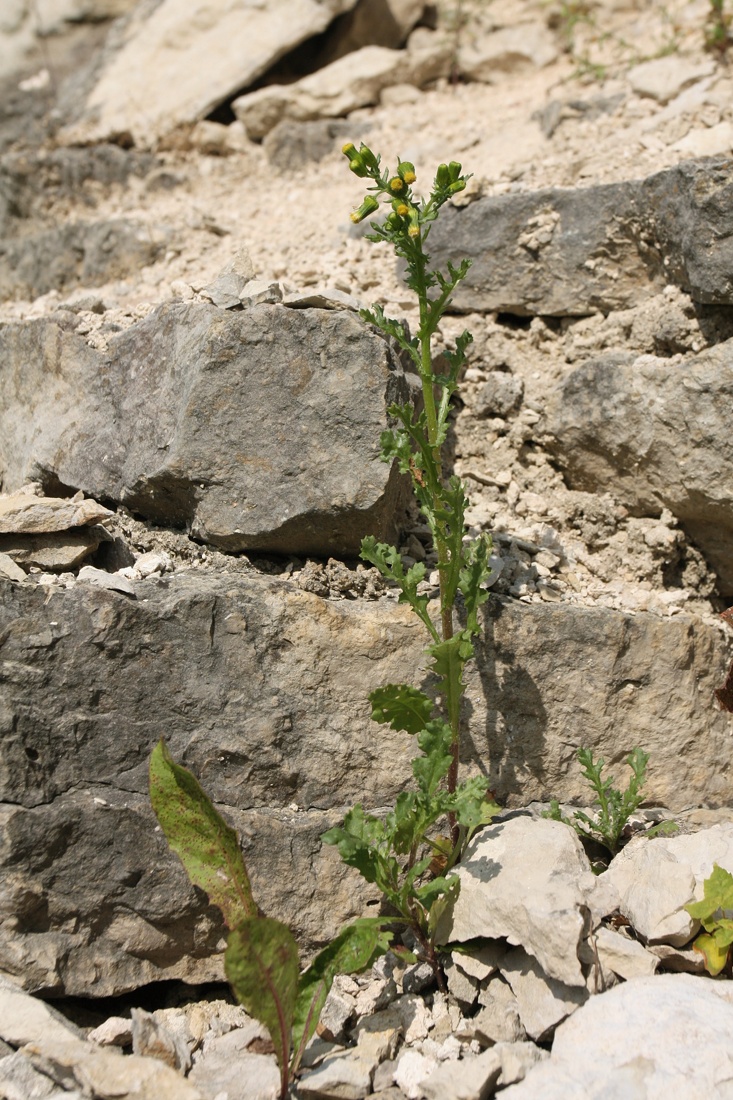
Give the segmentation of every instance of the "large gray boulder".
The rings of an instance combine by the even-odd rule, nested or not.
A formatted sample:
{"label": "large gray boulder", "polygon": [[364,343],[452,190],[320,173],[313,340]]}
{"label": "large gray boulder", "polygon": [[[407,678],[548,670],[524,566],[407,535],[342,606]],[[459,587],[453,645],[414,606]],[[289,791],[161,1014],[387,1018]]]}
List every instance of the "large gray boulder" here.
{"label": "large gray boulder", "polygon": [[379,458],[379,434],[388,426],[387,407],[411,399],[412,382],[388,344],[352,313],[262,305],[237,313],[201,303],[167,303],[110,341],[109,352],[98,352],[72,331],[76,320],[61,311],[54,320],[7,325],[0,330],[0,481],[7,492],[35,478],[54,491],[59,485],[80,489],[97,499],[117,502],[155,523],[188,528],[194,536],[229,551],[257,550],[275,553],[355,556],[365,534],[392,539],[403,516],[407,480]]}
{"label": "large gray boulder", "polygon": [[672,282],[702,303],[733,303],[733,222],[729,159],[719,157],[687,162],[644,179],[572,189],[549,188],[534,192],[485,197],[465,207],[448,209],[431,231],[431,255],[440,266],[468,255],[474,264],[454,295],[455,306],[462,311],[504,311],[521,315],[581,316],[590,313],[631,308]]}
{"label": "large gray boulder", "polygon": [[602,493],[611,485],[615,496],[635,515],[657,514],[666,506],[679,520],[689,537],[698,545],[718,575],[722,594],[733,595],[733,441],[730,430],[730,410],[733,397],[733,341],[727,341],[681,361],[622,354],[595,359],[571,371],[547,399],[544,425],[550,436],[546,443],[564,469],[570,488]]}
{"label": "large gray boulder", "polygon": [[[134,583],[136,598],[78,583],[72,590],[0,581],[0,668],[3,681],[0,729],[0,967],[34,990],[108,996],[165,977],[200,982],[221,976],[222,926],[217,912],[193,889],[156,828],[147,793],[147,760],[160,735],[165,735],[176,758],[191,768],[242,835],[257,898],[265,912],[290,922],[306,951],[334,934],[342,921],[362,912],[372,893],[318,838],[355,801],[374,809],[390,804],[409,779],[413,740],[371,722],[367,693],[379,684],[412,679],[427,638],[409,609],[389,601],[325,601],[282,579],[197,571]],[[667,621],[648,615],[494,600],[486,616],[487,640],[467,681],[466,765],[487,770],[492,787],[512,806],[553,795],[564,801],[589,797],[574,754],[578,743],[595,748],[616,766],[636,743],[651,751],[649,798],[673,807],[731,802],[727,717],[712,708],[712,691],[724,674],[728,656],[717,632],[684,615]]]}

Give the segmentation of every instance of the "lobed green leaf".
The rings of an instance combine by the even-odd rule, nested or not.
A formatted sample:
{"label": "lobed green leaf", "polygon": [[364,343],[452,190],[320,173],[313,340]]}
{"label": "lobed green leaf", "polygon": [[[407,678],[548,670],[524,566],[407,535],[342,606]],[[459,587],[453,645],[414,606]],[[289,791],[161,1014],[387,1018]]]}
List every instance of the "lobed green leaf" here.
{"label": "lobed green leaf", "polygon": [[369,696],[372,707],[372,719],[383,724],[389,724],[393,730],[403,730],[410,734],[415,734],[424,728],[429,719],[434,707],[433,701],[418,689],[404,684],[388,684],[373,691]]}

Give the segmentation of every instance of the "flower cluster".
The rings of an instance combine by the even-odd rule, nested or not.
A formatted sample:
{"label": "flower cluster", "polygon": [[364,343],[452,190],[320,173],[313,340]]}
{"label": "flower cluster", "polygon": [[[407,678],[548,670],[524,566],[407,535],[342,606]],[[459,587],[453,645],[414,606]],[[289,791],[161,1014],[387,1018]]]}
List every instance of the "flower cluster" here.
{"label": "flower cluster", "polygon": [[359,207],[351,215],[351,220],[358,224],[379,210],[380,198],[385,198],[392,208],[379,232],[380,239],[419,238],[423,232],[423,227],[434,220],[440,207],[453,195],[465,189],[469,176],[461,174],[461,163],[439,164],[430,196],[420,201],[413,196],[412,187],[416,180],[415,168],[411,162],[398,159],[396,172],[380,171],[380,157],[362,143],[358,151],[353,143],[348,143],[341,149],[349,161],[350,170],[359,177],[371,179],[374,185]]}

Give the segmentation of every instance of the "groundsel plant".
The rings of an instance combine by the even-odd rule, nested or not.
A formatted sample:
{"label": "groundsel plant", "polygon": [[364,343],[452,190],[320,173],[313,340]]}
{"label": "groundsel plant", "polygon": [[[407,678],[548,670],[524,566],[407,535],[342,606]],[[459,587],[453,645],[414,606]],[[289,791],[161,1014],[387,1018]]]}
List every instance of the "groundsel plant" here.
{"label": "groundsel plant", "polygon": [[[480,632],[478,609],[488,598],[490,538],[466,539],[464,515],[468,501],[460,479],[443,475],[442,448],[447,436],[451,404],[472,335],[466,331],[457,340],[455,350],[443,352],[445,371],[435,371],[432,340],[457,284],[466,276],[471,262],[464,259],[457,268],[449,262],[445,273],[431,267],[425,248],[431,227],[443,205],[467,186],[460,163],[440,164],[427,197],[419,198],[412,189],[417,177],[412,162],[398,160],[395,172],[381,168],[381,158],[363,143],[358,150],[351,142],[342,148],[354,175],[370,181],[367,196],[351,216],[356,224],[386,208],[386,219],[372,224],[369,241],[389,244],[406,265],[405,282],[418,298],[419,322],[414,336],[402,322],[386,317],[381,306],[360,312],[363,319],[397,342],[412,359],[421,381],[423,406],[419,412],[410,404],[391,406],[388,411],[396,426],[381,434],[381,458],[386,462],[397,460],[401,471],[410,475],[415,496],[430,529],[438,558],[439,604],[435,613],[421,584],[426,578],[426,564],[419,562],[405,569],[398,550],[371,537],[363,539],[360,555],[400,589],[399,601],[409,604],[430,635],[427,649],[436,681],[435,699],[407,683],[382,686],[370,695],[373,719],[414,736],[422,753],[413,760],[414,789],[401,793],[393,811],[383,819],[365,813],[359,804],[347,814],[343,826],[329,830],[322,839],[337,845],[343,859],[381,889],[388,902],[408,925],[416,941],[418,955],[433,965],[440,985],[442,978],[434,944],[439,918],[456,897],[460,880],[450,872],[478,827],[489,822],[498,808],[489,797],[486,779],[476,776],[458,783],[463,670],[473,653],[473,637]],[[447,836],[436,831],[440,821],[446,821]],[[463,625],[455,625],[459,607]]]}
{"label": "groundsel plant", "polygon": [[388,905],[384,915],[352,921],[301,972],[296,942],[287,925],[262,913],[254,900],[238,836],[217,811],[191,772],[175,762],[162,739],[150,759],[150,794],[154,812],[171,849],[179,856],[189,877],[221,911],[228,933],[224,967],[235,996],[248,1012],[268,1028],[280,1070],[281,1098],[297,1075],[335,975],[363,970],[393,944],[395,934],[410,932],[416,958],[429,961],[442,988],[444,984],[435,944],[438,921],[457,896],[460,880],[451,872],[477,828],[491,820],[498,807],[489,799],[486,780],[477,776],[458,782],[463,667],[473,654],[473,637],[479,632],[478,611],[487,598],[489,538],[464,539],[466,496],[460,480],[443,476],[441,449],[446,438],[451,405],[470,335],[463,333],[453,352],[445,351],[446,373],[435,373],[431,342],[453,291],[468,270],[468,261],[443,273],[430,268],[424,248],[431,225],[444,203],[466,186],[459,163],[439,166],[428,199],[418,199],[411,188],[416,179],[413,164],[399,160],[396,173],[380,172],[380,159],[366,147],[345,146],[352,172],[371,181],[370,193],[352,217],[357,222],[376,212],[385,198],[390,206],[386,221],[374,226],[370,239],[390,244],[407,265],[407,282],[419,302],[419,327],[413,337],[401,323],[387,318],[379,305],[361,316],[392,339],[412,358],[422,383],[423,408],[394,405],[388,411],[396,426],[381,435],[382,458],[410,475],[417,500],[432,532],[438,558],[440,601],[435,613],[422,589],[427,569],[421,562],[406,569],[396,548],[365,537],[360,554],[400,589],[400,600],[409,604],[427,629],[437,699],[408,684],[388,684],[371,693],[372,718],[416,738],[418,752],[412,763],[414,787],[400,794],[393,810],[381,819],[356,806],[346,816],[343,825],[324,834],[323,841],[337,845],[344,861],[381,889]]}

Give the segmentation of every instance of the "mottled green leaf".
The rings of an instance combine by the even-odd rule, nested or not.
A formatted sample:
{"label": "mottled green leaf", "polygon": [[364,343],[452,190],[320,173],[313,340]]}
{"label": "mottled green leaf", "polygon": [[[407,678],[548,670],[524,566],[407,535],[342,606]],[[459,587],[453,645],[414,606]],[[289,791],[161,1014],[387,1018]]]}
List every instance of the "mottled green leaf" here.
{"label": "mottled green leaf", "polygon": [[703,882],[704,896],[700,901],[689,903],[684,907],[690,916],[701,921],[707,928],[707,923],[714,919],[718,913],[729,912],[733,911],[733,875],[715,862],[711,875]]}
{"label": "mottled green leaf", "polygon": [[267,918],[252,918],[242,922],[231,932],[225,954],[225,972],[236,998],[249,1014],[266,1026],[270,1034],[281,1073],[282,1097],[287,1090],[291,1043],[291,1033],[298,991],[299,977],[299,963],[297,945],[288,927],[277,920]]}
{"label": "mottled green leaf", "polygon": [[232,928],[246,918],[256,916],[258,911],[252,895],[249,879],[236,832],[221,817],[191,772],[175,763],[162,738],[151,755],[149,768],[150,796],[154,811],[171,849],[179,856],[192,883],[205,891],[212,903],[220,908],[228,927]]}

